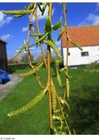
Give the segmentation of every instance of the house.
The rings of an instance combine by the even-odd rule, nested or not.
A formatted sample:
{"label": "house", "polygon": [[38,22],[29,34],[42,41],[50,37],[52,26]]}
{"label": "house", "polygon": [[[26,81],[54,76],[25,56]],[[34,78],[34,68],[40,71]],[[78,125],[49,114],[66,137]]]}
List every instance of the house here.
{"label": "house", "polygon": [[8,68],[7,57],[6,46],[6,42],[1,39],[0,40],[0,69],[4,70],[8,72]]}
{"label": "house", "polygon": [[[68,34],[70,38],[71,39],[76,42],[82,47],[83,51],[82,51],[69,42],[68,44],[69,48],[70,55],[68,55],[68,64],[69,66],[73,66],[86,65],[98,60],[99,60],[99,25],[94,25],[96,26],[82,26],[72,27],[68,27]],[[61,39],[62,51],[63,60],[65,61],[63,63],[65,66],[66,62],[66,40],[67,42],[66,38],[66,34],[65,31],[62,35]]]}

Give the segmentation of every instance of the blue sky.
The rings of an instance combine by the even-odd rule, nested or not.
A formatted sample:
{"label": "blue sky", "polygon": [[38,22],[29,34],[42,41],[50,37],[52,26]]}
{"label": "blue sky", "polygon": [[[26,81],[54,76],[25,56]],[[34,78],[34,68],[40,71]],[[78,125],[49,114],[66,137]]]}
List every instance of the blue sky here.
{"label": "blue sky", "polygon": [[[10,3],[12,2],[4,3],[0,2],[0,38],[7,42],[7,54],[8,58],[12,58],[16,52],[24,42],[25,39],[26,41],[27,36],[27,32],[29,21],[29,15],[24,16],[20,18],[15,18],[11,15],[4,15],[2,12],[2,10],[15,10],[22,9],[25,7],[23,6],[28,6],[29,3]],[[99,3],[86,3],[70,2],[72,3],[67,3],[67,25],[70,26],[79,26],[94,25],[98,25],[99,23]],[[63,18],[62,9],[62,5],[58,3],[53,3],[54,9],[53,8],[53,13],[52,24],[54,25],[60,18],[62,15],[62,26],[64,21]],[[39,23],[41,33],[43,33],[43,27],[45,23],[45,19],[47,15],[47,11],[46,9],[44,16],[45,17],[40,17]],[[58,31],[53,31],[52,36],[53,34],[53,39],[54,39],[56,43],[58,48],[60,49],[61,45],[60,41],[57,41]],[[34,56],[38,56],[40,55],[40,51],[39,48],[33,47],[32,53]],[[34,41],[31,37],[31,43],[34,43]],[[35,20],[33,20],[34,27],[35,26]],[[46,49],[46,46],[44,46],[44,49]]]}

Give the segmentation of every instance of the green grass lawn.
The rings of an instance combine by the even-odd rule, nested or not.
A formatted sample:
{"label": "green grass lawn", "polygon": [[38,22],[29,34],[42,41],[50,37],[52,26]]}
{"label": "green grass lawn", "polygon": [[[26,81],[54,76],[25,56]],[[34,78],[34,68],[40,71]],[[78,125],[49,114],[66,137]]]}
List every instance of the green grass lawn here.
{"label": "green grass lawn", "polygon": [[[37,104],[33,107],[27,111],[23,113],[13,117],[10,118],[6,115],[10,112],[20,108],[21,107],[25,105],[37,95],[39,94],[40,90],[40,88],[34,76],[30,76],[25,78],[22,81],[16,85],[14,89],[11,89],[7,96],[0,102],[0,134],[49,134],[49,123],[48,102],[48,95],[46,94],[44,98]],[[99,73],[97,72],[91,72],[93,73],[88,72],[84,75],[84,71],[85,67],[81,67],[83,68],[74,69],[70,69],[69,74],[69,75],[74,76],[70,79],[71,91],[70,96],[70,100],[71,112],[70,110],[69,115],[70,116],[68,119],[71,129],[74,128],[78,134],[81,133],[86,133],[90,131],[88,130],[84,131],[84,125],[82,130],[82,128],[80,132],[79,129],[80,125],[82,127],[81,120],[85,119],[86,118],[81,118],[81,116],[91,118],[87,115],[93,115],[89,113],[88,112],[88,106],[90,109],[90,103],[88,104],[85,102],[90,101],[88,99],[92,100],[90,93],[91,92],[93,96],[97,91],[97,99],[98,97],[98,91],[99,81]],[[43,68],[41,70],[36,73],[41,77],[42,84],[46,85],[47,79],[47,75],[46,70],[47,69]],[[55,84],[57,88],[57,92],[62,95],[64,90],[59,87],[55,77],[53,77],[54,81]],[[14,73],[21,73],[27,71],[27,69],[25,70],[19,70]],[[61,74],[62,80],[65,81],[65,78],[63,74]],[[83,100],[84,104],[86,103],[86,106],[83,107],[82,102]],[[99,129],[95,127],[96,129],[97,134]],[[77,118],[78,120],[79,118],[79,122],[77,125]],[[51,73],[52,73],[53,76],[53,70]],[[87,111],[85,110],[87,107]],[[84,109],[85,112],[82,111]],[[80,112],[81,109],[82,112]],[[83,74],[84,76],[82,77]],[[82,108],[78,108],[81,107],[82,107]],[[78,117],[77,115],[78,112]],[[85,116],[82,115],[84,114]]]}

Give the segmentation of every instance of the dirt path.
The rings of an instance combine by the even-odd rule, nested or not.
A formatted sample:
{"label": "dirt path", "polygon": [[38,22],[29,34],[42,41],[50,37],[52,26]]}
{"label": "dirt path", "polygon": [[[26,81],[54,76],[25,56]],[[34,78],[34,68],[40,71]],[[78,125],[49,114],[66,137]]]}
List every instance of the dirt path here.
{"label": "dirt path", "polygon": [[16,84],[20,82],[23,78],[21,78],[16,74],[13,74],[9,75],[12,80],[12,81],[5,83],[7,84],[1,85],[0,83],[0,101],[5,97],[10,90],[10,89],[14,88]]}

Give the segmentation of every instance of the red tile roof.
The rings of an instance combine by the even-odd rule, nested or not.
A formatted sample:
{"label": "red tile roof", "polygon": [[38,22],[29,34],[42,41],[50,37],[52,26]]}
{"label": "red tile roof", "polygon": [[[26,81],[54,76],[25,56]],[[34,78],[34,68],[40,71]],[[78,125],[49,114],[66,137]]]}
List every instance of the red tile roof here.
{"label": "red tile roof", "polygon": [[[99,46],[99,25],[95,25],[97,26],[82,26],[72,27],[68,27],[68,31],[69,37],[83,47],[86,46]],[[62,40],[62,46],[63,48],[66,47],[66,33],[63,33],[61,40]],[[69,47],[72,47],[75,46],[70,43],[69,44]]]}

